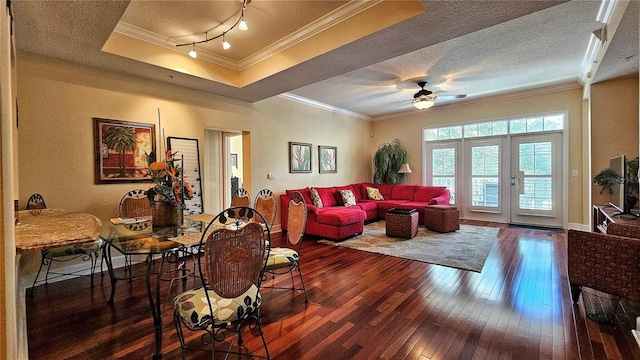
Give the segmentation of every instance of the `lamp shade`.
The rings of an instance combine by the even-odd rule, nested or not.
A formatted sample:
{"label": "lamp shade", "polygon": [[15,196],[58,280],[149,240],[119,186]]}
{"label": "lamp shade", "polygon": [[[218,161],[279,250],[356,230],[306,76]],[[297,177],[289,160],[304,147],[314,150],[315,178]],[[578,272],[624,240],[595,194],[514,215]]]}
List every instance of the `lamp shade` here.
{"label": "lamp shade", "polygon": [[417,109],[421,109],[422,110],[427,109],[433,106],[434,105],[434,101],[429,99],[425,97],[420,97],[413,100],[413,104]]}
{"label": "lamp shade", "polygon": [[404,163],[406,164],[402,164],[398,172],[398,173],[407,174],[411,174],[412,172],[412,171],[408,163]]}

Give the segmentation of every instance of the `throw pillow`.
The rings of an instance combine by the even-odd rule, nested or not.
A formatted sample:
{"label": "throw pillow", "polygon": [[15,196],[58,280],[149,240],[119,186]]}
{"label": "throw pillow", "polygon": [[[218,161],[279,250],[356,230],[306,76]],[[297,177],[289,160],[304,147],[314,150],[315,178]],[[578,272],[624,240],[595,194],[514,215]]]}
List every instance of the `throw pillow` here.
{"label": "throw pillow", "polygon": [[317,189],[313,188],[311,188],[310,195],[311,195],[311,199],[313,203],[317,208],[321,208],[323,207],[323,203],[318,193]]}
{"label": "throw pillow", "polygon": [[340,192],[344,206],[352,206],[356,205],[356,200],[354,195],[352,191],[350,190],[341,190]]}
{"label": "throw pillow", "polygon": [[368,198],[372,200],[384,200],[384,198],[380,192],[378,188],[367,187],[366,189]]}

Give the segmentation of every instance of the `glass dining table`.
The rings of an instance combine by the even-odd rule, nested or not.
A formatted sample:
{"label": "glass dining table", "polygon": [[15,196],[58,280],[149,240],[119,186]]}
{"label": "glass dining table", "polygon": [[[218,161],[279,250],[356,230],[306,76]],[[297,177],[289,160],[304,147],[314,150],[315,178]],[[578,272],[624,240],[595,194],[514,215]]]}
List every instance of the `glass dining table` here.
{"label": "glass dining table", "polygon": [[160,286],[161,280],[184,279],[189,275],[190,271],[182,260],[194,252],[201,239],[203,230],[208,223],[203,216],[199,218],[185,218],[181,226],[157,229],[152,226],[150,218],[124,219],[126,221],[104,221],[100,237],[105,241],[104,255],[111,281],[111,293],[107,304],[114,305],[117,281],[129,279],[128,277],[118,277],[115,272],[113,262],[113,254],[128,257],[137,255],[146,256],[146,271],[137,277],[144,277],[153,320],[155,340],[153,359],[162,357],[162,306]]}

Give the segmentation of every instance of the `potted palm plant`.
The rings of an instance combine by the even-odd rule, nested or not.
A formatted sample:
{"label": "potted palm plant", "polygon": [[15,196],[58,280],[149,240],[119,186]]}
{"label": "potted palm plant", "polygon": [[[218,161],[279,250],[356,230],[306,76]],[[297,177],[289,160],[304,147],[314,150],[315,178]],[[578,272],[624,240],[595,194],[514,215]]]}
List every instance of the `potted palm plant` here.
{"label": "potted palm plant", "polygon": [[385,143],[379,146],[374,156],[374,167],[375,165],[374,183],[397,184],[401,182],[405,174],[399,174],[398,171],[403,163],[407,163],[407,151],[405,147],[400,144],[400,140],[395,139],[390,143]]}

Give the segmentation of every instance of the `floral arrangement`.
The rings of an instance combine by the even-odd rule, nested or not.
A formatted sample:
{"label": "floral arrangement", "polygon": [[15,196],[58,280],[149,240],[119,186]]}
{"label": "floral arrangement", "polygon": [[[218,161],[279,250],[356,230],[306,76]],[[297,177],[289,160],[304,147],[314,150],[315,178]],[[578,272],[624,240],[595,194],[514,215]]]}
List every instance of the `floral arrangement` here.
{"label": "floral arrangement", "polygon": [[192,198],[194,194],[193,189],[184,178],[182,166],[180,165],[181,159],[176,157],[177,153],[170,150],[166,152],[166,160],[162,161],[157,161],[154,152],[147,154],[148,169],[148,173],[155,185],[146,191],[150,202],[159,201],[165,201],[184,210],[184,201]]}

